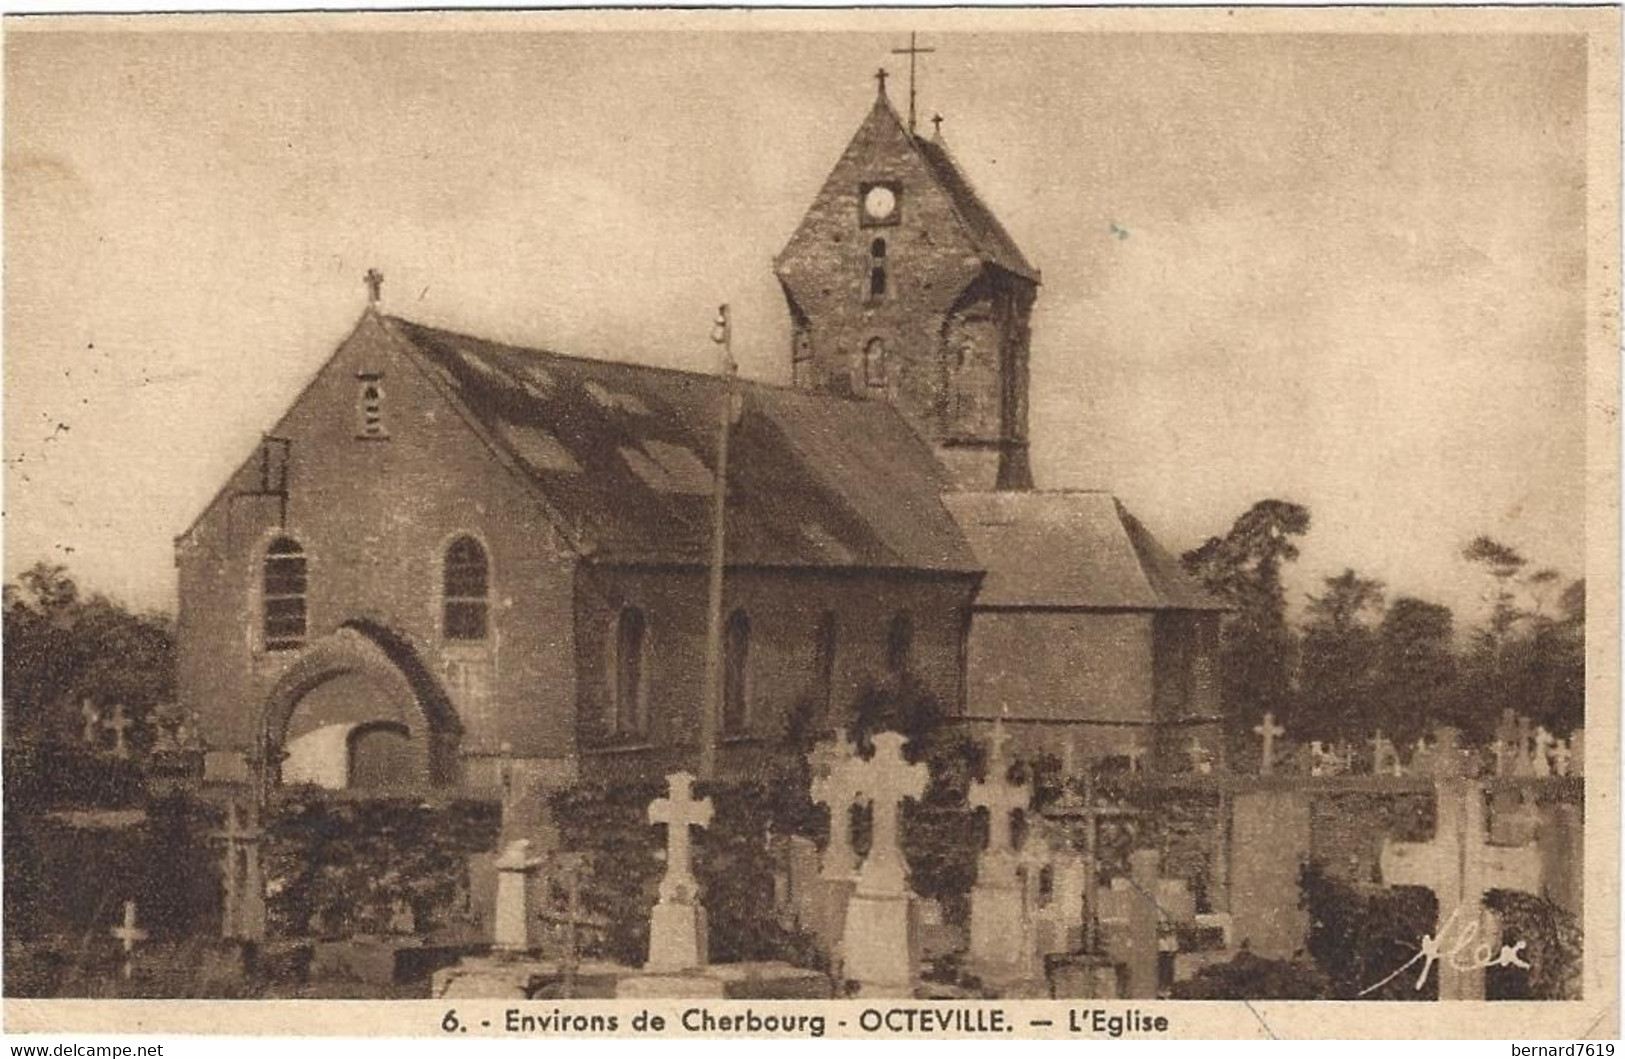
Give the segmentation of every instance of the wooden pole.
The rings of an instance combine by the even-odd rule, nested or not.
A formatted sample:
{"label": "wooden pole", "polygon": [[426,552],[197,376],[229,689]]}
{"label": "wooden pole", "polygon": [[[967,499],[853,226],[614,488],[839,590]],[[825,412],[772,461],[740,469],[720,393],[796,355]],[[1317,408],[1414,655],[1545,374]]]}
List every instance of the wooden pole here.
{"label": "wooden pole", "polygon": [[723,586],[726,543],[725,525],[728,452],[733,414],[734,382],[737,370],[731,353],[731,323],[728,304],[719,307],[713,338],[721,347],[721,372],[724,382],[719,416],[716,465],[712,503],[712,545],[710,558],[706,652],[699,735],[701,745],[697,773],[700,780],[714,779],[716,772],[716,747],[719,721],[723,660],[722,656]]}

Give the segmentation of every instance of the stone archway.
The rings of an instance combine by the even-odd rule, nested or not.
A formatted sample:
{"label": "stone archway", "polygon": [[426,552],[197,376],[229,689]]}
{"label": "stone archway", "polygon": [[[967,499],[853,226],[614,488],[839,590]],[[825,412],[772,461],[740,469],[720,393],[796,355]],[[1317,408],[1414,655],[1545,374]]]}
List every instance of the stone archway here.
{"label": "stone archway", "polygon": [[278,763],[272,782],[311,783],[327,788],[404,789],[447,786],[456,783],[456,753],[462,727],[444,693],[406,644],[382,629],[351,625],[309,645],[275,686],[265,705],[262,734],[271,761]]}

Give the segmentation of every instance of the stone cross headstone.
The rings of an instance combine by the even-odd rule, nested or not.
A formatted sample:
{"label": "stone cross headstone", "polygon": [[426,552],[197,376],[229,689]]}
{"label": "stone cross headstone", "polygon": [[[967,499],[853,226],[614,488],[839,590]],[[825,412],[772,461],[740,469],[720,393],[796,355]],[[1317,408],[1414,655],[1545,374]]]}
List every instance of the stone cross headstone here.
{"label": "stone cross headstone", "polygon": [[545,858],[531,856],[531,842],[527,839],[514,839],[506,845],[493,866],[498,874],[493,919],[493,946],[499,952],[513,954],[528,952],[534,948],[532,933],[535,904],[534,877],[544,864]]}
{"label": "stone cross headstone", "polygon": [[1571,768],[1573,755],[1568,740],[1558,740],[1552,747],[1550,754],[1553,775],[1561,777],[1569,776]]}
{"label": "stone cross headstone", "polygon": [[126,715],[125,706],[121,703],[115,705],[112,718],[104,722],[105,726],[114,732],[114,740],[113,755],[120,759],[129,759],[130,752],[126,734],[128,729],[133,726],[134,721]]}
{"label": "stone cross headstone", "polygon": [[82,740],[85,744],[94,748],[99,744],[102,727],[102,720],[100,711],[89,698],[85,698],[81,704],[80,713],[83,721]]}
{"label": "stone cross headstone", "polygon": [[1551,775],[1551,752],[1556,741],[1554,737],[1543,725],[1536,728],[1533,738],[1533,750],[1531,758],[1531,774],[1537,777],[1545,777]]}
{"label": "stone cross headstone", "polygon": [[125,900],[123,907],[123,921],[109,930],[112,937],[121,943],[124,955],[122,974],[125,979],[132,977],[133,951],[136,945],[148,938],[148,933],[137,926],[137,906],[133,900]]}
{"label": "stone cross headstone", "polygon": [[1448,1000],[1483,1000],[1484,965],[1497,957],[1499,931],[1483,903],[1484,895],[1493,888],[1540,894],[1541,860],[1537,846],[1503,847],[1488,844],[1485,824],[1482,787],[1475,778],[1442,779],[1435,785],[1437,801],[1435,838],[1427,843],[1405,843],[1385,839],[1378,862],[1384,884],[1422,886],[1434,891],[1438,905],[1437,933],[1423,941],[1438,945],[1439,997]]}
{"label": "stone cross headstone", "polygon": [[579,852],[559,852],[550,857],[550,871],[562,886],[564,899],[562,907],[557,907],[551,898],[543,905],[538,917],[551,928],[562,928],[563,937],[555,947],[561,974],[561,998],[574,998],[580,969],[582,943],[581,928],[604,929],[611,923],[607,918],[587,912],[582,897],[583,880],[589,863],[587,854]]}
{"label": "stone cross headstone", "polygon": [[1382,731],[1378,729],[1370,742],[1373,749],[1372,766],[1372,775],[1390,774],[1397,777],[1403,774],[1399,756],[1393,743],[1387,739]]}
{"label": "stone cross headstone", "polygon": [[1114,878],[1109,889],[1100,894],[1101,922],[1111,956],[1127,968],[1123,994],[1126,999],[1155,999],[1160,989],[1159,961],[1161,924],[1164,917],[1157,898],[1162,889],[1160,874],[1160,852],[1150,849],[1139,849],[1129,855],[1130,873],[1127,878]]}
{"label": "stone cross headstone", "polygon": [[708,961],[707,919],[692,869],[690,827],[709,827],[713,812],[711,799],[693,797],[694,775],[680,771],[667,776],[668,795],[650,804],[648,818],[652,825],[666,825],[666,871],[659,884],[658,899],[651,913],[649,956],[645,968],[657,972],[673,972],[704,968]]}
{"label": "stone cross headstone", "polygon": [[1512,732],[1512,754],[1510,776],[1521,777],[1533,775],[1532,763],[1529,752],[1531,738],[1530,723],[1527,717],[1517,715]]}
{"label": "stone cross headstone", "polygon": [[229,803],[225,827],[208,835],[211,840],[224,846],[222,861],[222,881],[224,889],[221,930],[223,939],[247,942],[263,941],[266,931],[264,880],[259,853],[264,837],[250,807],[247,824],[243,820],[237,802]]}
{"label": "stone cross headstone", "polygon": [[1275,723],[1273,712],[1265,712],[1261,723],[1251,730],[1262,738],[1260,775],[1272,775],[1275,758],[1275,740],[1285,734],[1285,729]]}
{"label": "stone cross headstone", "polygon": [[1213,761],[1213,753],[1200,740],[1199,736],[1193,736],[1187,751],[1191,764],[1191,772],[1198,774],[1206,775],[1212,773]]}
{"label": "stone cross headstone", "polygon": [[859,872],[855,890],[848,907],[842,943],[845,976],[857,982],[861,994],[879,996],[910,996],[917,973],[918,940],[900,837],[900,813],[903,800],[923,797],[929,776],[925,765],[908,763],[901,752],[905,737],[889,730],[873,736],[874,755],[859,767],[859,784],[872,806],[872,842]]}
{"label": "stone cross headstone", "polygon": [[809,758],[811,778],[810,794],[813,804],[826,806],[830,816],[829,839],[821,860],[821,875],[831,879],[851,879],[857,867],[857,857],[851,842],[851,809],[859,800],[862,792],[859,783],[861,761],[843,733],[836,740],[817,744]]}
{"label": "stone cross headstone", "polygon": [[1011,782],[1003,748],[1008,738],[1000,721],[995,723],[986,766],[986,779],[973,783],[967,799],[970,806],[989,810],[988,843],[978,859],[976,881],[971,892],[971,959],[985,977],[1006,974],[1022,963],[1023,911],[1012,823],[1014,811],[1028,809],[1032,794],[1025,784]]}

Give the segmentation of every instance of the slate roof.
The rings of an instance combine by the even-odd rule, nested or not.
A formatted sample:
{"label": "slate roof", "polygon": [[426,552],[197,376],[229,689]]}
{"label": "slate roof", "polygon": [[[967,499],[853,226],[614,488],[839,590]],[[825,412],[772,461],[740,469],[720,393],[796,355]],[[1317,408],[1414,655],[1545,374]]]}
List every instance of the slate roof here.
{"label": "slate roof", "polygon": [[1040,276],[993,213],[986,205],[953,160],[942,141],[915,137],[914,143],[936,181],[949,196],[971,240],[984,260],[1038,283]]}
{"label": "slate roof", "polygon": [[987,572],[975,602],[977,607],[1044,607],[1090,609],[1222,610],[1226,607],[1203,591],[1149,533],[1112,495],[1101,492],[1020,492],[949,493],[943,499]]}
{"label": "slate roof", "polygon": [[[509,346],[389,317],[391,331],[411,345],[477,420],[480,428],[530,478],[561,520],[561,527],[588,559],[607,563],[703,564],[709,561],[712,471],[723,382],[717,376],[575,357]],[[728,565],[883,568],[976,574],[981,569],[940,498],[948,478],[930,451],[890,404],[825,396],[742,380],[736,382],[740,413],[729,447]]]}

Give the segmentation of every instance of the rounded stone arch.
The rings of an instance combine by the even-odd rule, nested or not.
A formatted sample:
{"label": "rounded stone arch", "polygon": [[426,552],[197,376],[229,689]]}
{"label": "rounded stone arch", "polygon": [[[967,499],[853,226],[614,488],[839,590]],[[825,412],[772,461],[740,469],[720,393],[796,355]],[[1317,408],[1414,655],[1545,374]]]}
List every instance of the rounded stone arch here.
{"label": "rounded stone arch", "polygon": [[409,644],[383,626],[360,620],[346,623],[331,635],[310,642],[276,683],[265,703],[259,732],[271,763],[280,761],[292,719],[302,700],[317,688],[340,677],[361,677],[398,702],[410,703],[421,716],[427,741],[428,774],[431,787],[453,786],[458,780],[458,749],[463,729],[449,698]]}

